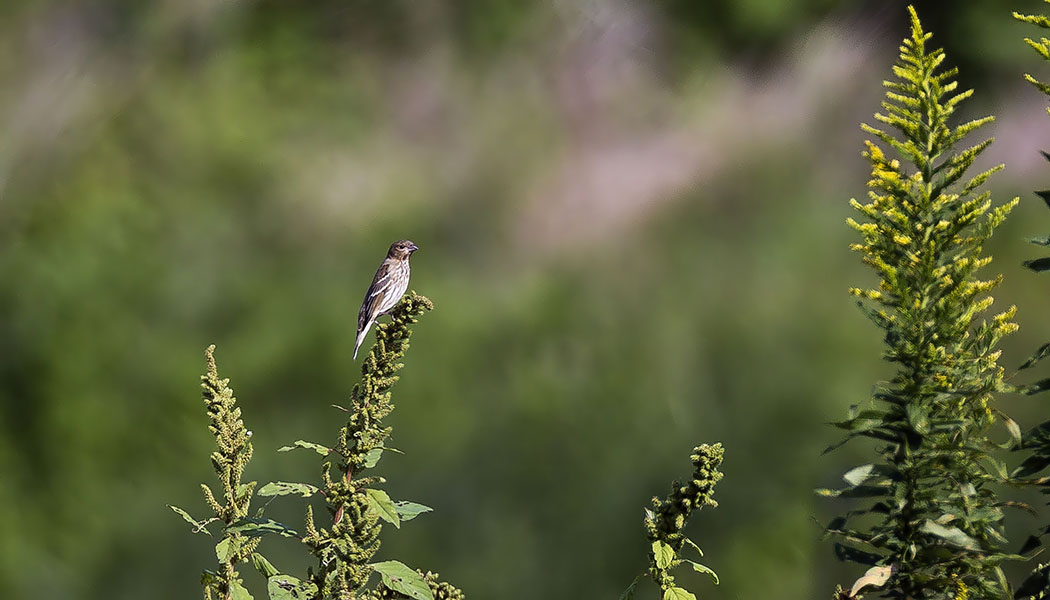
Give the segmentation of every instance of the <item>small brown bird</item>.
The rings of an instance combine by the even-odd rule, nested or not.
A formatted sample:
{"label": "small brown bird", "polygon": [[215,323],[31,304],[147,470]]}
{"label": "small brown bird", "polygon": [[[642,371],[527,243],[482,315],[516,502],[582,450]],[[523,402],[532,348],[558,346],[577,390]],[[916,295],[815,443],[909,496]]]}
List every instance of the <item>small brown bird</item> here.
{"label": "small brown bird", "polygon": [[392,309],[404,295],[408,287],[410,275],[409,258],[419,247],[410,240],[400,240],[391,244],[386,257],[379,267],[366,294],[358,315],[357,334],[354,355],[355,359],[365,336],[377,318]]}

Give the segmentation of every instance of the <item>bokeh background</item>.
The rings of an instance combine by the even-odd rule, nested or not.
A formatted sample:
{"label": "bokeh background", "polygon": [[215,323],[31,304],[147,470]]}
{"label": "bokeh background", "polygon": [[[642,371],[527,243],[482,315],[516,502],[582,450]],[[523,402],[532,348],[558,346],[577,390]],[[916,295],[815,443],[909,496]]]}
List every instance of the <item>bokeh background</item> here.
{"label": "bokeh background", "polygon": [[[720,441],[727,447],[719,509],[700,512],[689,527],[723,584],[684,574],[683,582],[706,599],[818,599],[859,576],[859,567],[837,563],[817,524],[846,507],[812,494],[869,454],[862,442],[822,457],[839,433],[828,426],[891,371],[879,358],[880,335],[854,306],[845,289],[874,279],[848,249],[847,200],[866,191],[859,122],[871,119],[906,27],[904,4],[896,1],[476,0],[187,0],[4,1],[0,7],[0,595],[6,598],[197,598],[199,571],[214,562],[211,539],[191,535],[166,502],[203,515],[198,483],[213,480],[198,381],[205,345],[216,343],[220,371],[231,378],[256,444],[248,479],[317,481],[317,456],[274,451],[294,439],[332,441],[358,367],[351,359],[356,311],[369,280],[391,239],[416,240],[412,288],[432,298],[437,309],[418,326],[395,399],[393,444],[406,452],[381,463],[392,497],[420,501],[437,509],[398,530],[387,528],[380,556],[438,572],[477,599],[616,598],[646,563],[641,507],[689,472],[688,453],[697,443]],[[1024,271],[1019,262],[1038,254],[1023,238],[1050,231],[1050,213],[1029,190],[1048,187],[1050,168],[1036,152],[1050,146],[1046,100],[1020,77],[1046,68],[1021,40],[1037,32],[1010,19],[1010,10],[1039,11],[1043,3],[918,4],[921,15],[975,94],[963,116],[999,115],[985,132],[998,138],[982,164],[1008,163],[989,185],[1000,202],[1019,194],[1022,203],[988,248],[1005,278],[996,306],[1018,305],[1021,331],[1005,344],[1004,365],[1015,365],[1050,336],[1049,280]],[[301,574],[309,563],[293,541],[267,540],[263,548],[280,569]],[[1002,406],[1027,427],[1050,414],[1044,400],[1004,398]],[[301,504],[279,497],[267,514],[301,527]],[[1011,520],[1017,543],[1048,515]],[[262,598],[261,577],[246,567],[248,584]]]}

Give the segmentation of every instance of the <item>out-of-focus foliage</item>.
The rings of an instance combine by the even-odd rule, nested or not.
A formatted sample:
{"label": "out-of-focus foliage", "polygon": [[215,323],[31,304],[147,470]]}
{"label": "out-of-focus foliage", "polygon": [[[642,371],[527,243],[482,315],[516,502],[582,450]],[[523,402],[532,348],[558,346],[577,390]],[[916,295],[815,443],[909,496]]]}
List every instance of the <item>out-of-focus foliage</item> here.
{"label": "out-of-focus foliage", "polygon": [[[424,498],[436,511],[389,535],[377,557],[432,568],[477,598],[526,598],[540,581],[549,598],[615,597],[645,565],[637,508],[678,474],[680,457],[700,439],[720,439],[729,449],[717,518],[703,525],[703,542],[722,581],[711,596],[754,599],[774,589],[786,600],[811,598],[850,578],[819,541],[812,487],[831,484],[856,451],[818,458],[831,436],[822,425],[859,400],[884,372],[869,360],[878,344],[841,289],[864,275],[846,251],[844,192],[864,176],[855,123],[876,107],[879,81],[902,28],[899,6],[754,1],[708,16],[664,3],[84,1],[11,0],[0,10],[0,489],[0,596],[22,598],[187,598],[200,591],[186,570],[214,550],[204,536],[190,536],[164,505],[195,506],[214,440],[201,426],[197,376],[199,348],[217,343],[255,435],[246,480],[289,480],[318,467],[312,454],[263,451],[333,430],[331,403],[344,404],[358,371],[351,359],[355,311],[384,248],[403,236],[418,242],[411,286],[441,306],[413,342],[412,375],[400,383],[393,444],[413,459],[387,456],[380,467],[404,497]],[[1027,51],[996,3],[965,3],[948,20],[927,9],[928,24],[953,56],[973,56],[966,86],[992,75],[1014,81]],[[1050,330],[1043,287],[1020,276],[1028,225],[1046,210],[1037,199],[1004,225],[989,248],[1008,277],[999,295],[1020,308],[1021,333],[1005,347],[1007,364],[1019,362]],[[1023,92],[980,86],[1009,107],[979,107],[1003,116],[997,147],[1031,155],[1030,140],[1005,127],[1012,114],[1027,126]],[[294,540],[268,539],[267,557],[284,572],[306,570]],[[996,194],[1030,189],[1034,175],[1012,165]],[[285,523],[299,522],[299,511],[275,501],[266,513]],[[1015,416],[1024,424],[1043,421],[1041,408],[1021,403]],[[682,585],[703,589],[704,576],[685,574]]]}

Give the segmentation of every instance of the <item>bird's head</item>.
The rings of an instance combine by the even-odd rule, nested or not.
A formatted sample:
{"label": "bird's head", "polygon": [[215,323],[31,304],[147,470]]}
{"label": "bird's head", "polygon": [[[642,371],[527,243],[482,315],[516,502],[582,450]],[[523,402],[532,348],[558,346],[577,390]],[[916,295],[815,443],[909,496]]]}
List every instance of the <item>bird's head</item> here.
{"label": "bird's head", "polygon": [[387,256],[394,259],[407,260],[419,247],[413,242],[409,240],[400,240],[393,243],[390,247]]}

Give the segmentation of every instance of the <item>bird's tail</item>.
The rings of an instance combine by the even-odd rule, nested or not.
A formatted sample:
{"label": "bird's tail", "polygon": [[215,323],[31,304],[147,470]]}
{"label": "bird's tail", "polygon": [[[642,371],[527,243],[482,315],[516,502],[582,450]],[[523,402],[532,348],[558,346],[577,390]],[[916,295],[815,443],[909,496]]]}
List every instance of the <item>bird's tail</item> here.
{"label": "bird's tail", "polygon": [[369,321],[361,331],[357,335],[355,346],[355,349],[353,357],[356,360],[358,353],[359,348],[361,345],[373,322]]}

